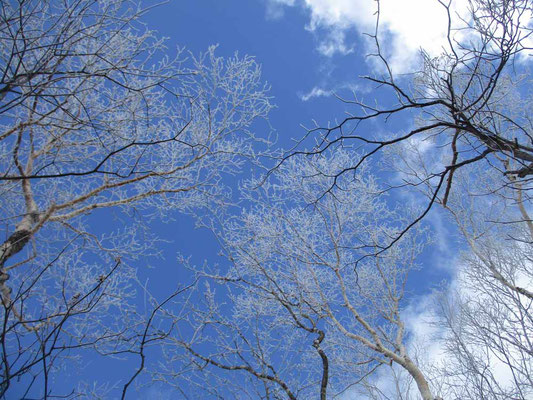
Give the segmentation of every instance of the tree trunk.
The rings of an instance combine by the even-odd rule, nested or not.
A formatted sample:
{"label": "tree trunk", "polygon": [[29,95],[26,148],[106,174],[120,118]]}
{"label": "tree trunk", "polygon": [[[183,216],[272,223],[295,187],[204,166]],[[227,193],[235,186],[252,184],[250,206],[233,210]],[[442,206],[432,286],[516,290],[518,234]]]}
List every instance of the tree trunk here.
{"label": "tree trunk", "polygon": [[414,379],[416,383],[423,400],[436,400],[431,392],[429,385],[423,374],[413,362],[407,357],[405,357],[404,367]]}

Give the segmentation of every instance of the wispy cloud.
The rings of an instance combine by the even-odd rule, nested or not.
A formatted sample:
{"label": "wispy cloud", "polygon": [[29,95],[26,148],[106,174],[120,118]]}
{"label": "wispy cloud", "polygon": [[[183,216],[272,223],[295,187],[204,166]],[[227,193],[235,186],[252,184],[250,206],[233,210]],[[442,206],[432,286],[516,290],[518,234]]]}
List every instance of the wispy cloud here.
{"label": "wispy cloud", "polygon": [[284,16],[284,6],[293,6],[296,0],[266,0],[266,15],[268,19],[277,20]]}
{"label": "wispy cloud", "polygon": [[345,90],[356,91],[360,93],[367,92],[368,89],[352,83],[344,83],[338,84],[333,87],[316,86],[306,93],[302,93],[298,95],[301,100],[305,102],[310,100],[314,98],[325,97],[336,95],[340,92]]}
{"label": "wispy cloud", "polygon": [[313,98],[322,97],[326,97],[331,96],[333,92],[330,90],[324,89],[317,87],[313,87],[310,91],[304,94],[300,94],[299,96],[302,101],[307,101]]}
{"label": "wispy cloud", "polygon": [[319,44],[317,48],[319,52],[325,56],[330,57],[338,53],[344,55],[352,53],[355,50],[346,42],[346,32],[341,29],[332,29],[326,34],[324,39],[321,39]]}

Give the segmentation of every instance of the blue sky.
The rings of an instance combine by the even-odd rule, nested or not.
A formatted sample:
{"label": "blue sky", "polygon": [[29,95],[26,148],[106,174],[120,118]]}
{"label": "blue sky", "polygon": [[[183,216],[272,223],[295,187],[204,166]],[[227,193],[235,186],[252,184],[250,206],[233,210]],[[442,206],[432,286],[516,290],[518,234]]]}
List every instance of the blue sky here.
{"label": "blue sky", "polygon": [[[344,106],[331,94],[349,95],[352,90],[368,99],[381,96],[359,77],[371,73],[376,66],[366,56],[369,41],[360,34],[373,28],[373,1],[350,2],[339,0],[326,1],[256,0],[174,0],[151,9],[143,18],[149,28],[168,38],[166,43],[171,54],[176,47],[183,47],[195,54],[204,51],[211,45],[218,45],[217,55],[229,56],[235,53],[253,55],[262,66],[264,80],[271,84],[271,94],[276,108],[270,113],[269,124],[258,124],[259,133],[266,136],[273,131],[277,137],[277,145],[286,148],[290,147],[293,139],[300,138],[305,132],[301,125],[310,126],[312,119],[324,124],[344,117]],[[178,252],[191,256],[191,263],[224,262],[217,255],[219,249],[213,235],[207,230],[195,229],[193,219],[177,215],[172,222],[152,224],[155,234],[168,242],[163,245],[163,259],[140,260],[139,275],[141,281],[148,280],[151,291],[163,299],[178,281],[187,279],[187,274],[176,260]],[[72,387],[72,382],[80,379],[106,381],[120,388],[136,367],[138,360],[101,360],[95,358],[87,361],[86,369],[68,371],[63,376],[65,389]],[[384,28],[389,39],[387,50],[394,60],[394,67],[401,72],[407,72],[418,47],[416,40],[401,48],[397,41],[417,36],[408,22],[398,25],[391,1],[383,1],[384,6],[391,5],[390,12],[384,13]],[[441,268],[427,268],[419,279],[437,282],[446,275]],[[109,210],[95,215],[99,224],[114,225],[116,220],[109,218]],[[156,387],[141,392],[141,398],[165,398]],[[376,129],[400,129],[402,121],[392,120],[388,126],[375,126]],[[410,283],[412,290],[417,291],[419,280]],[[424,2],[411,0],[413,7]],[[134,398],[138,395],[133,392],[129,398]],[[422,38],[426,40],[432,36],[428,34]],[[426,291],[432,286],[425,284]]]}
{"label": "blue sky", "polygon": [[[285,0],[256,0],[252,1],[232,0],[182,0],[169,2],[151,10],[144,18],[148,26],[168,38],[167,43],[170,51],[177,46],[198,54],[211,45],[218,45],[217,54],[221,56],[231,56],[236,52],[254,56],[262,67],[263,77],[271,86],[271,94],[276,108],[270,112],[269,125],[259,124],[255,127],[267,136],[272,129],[277,140],[276,146],[287,149],[306,133],[302,125],[311,126],[313,120],[323,125],[344,118],[347,109],[333,94],[349,97],[355,93],[370,101],[374,99],[383,100],[383,94],[360,77],[374,73],[375,65],[366,55],[369,50],[369,43],[360,33],[372,29],[373,11],[364,17],[366,22],[358,25],[339,22],[343,29],[339,30],[328,22],[318,23],[315,9],[302,2],[292,2]],[[207,230],[193,230],[194,224],[188,217],[178,216],[176,221],[168,224],[156,224],[155,230],[164,238],[174,242],[165,247],[166,268],[174,269],[176,248],[185,255],[190,255],[193,262],[220,260],[216,256],[218,249],[213,237]],[[340,49],[326,55],[322,49],[324,41],[329,41],[333,34],[344,38]],[[410,124],[408,120],[401,121],[393,118],[385,125],[373,125],[376,131],[401,129]],[[402,50],[411,59],[399,67],[405,72],[416,55],[417,48],[415,43]],[[344,7],[357,8],[357,2],[330,1],[331,7]],[[423,271],[438,281],[442,278],[442,269]],[[362,13],[372,1],[368,0],[359,4]],[[405,33],[386,30],[391,38]],[[421,2],[417,0],[408,0],[415,5]],[[396,49],[387,48],[393,55]],[[419,286],[413,281],[413,288]]]}
{"label": "blue sky", "polygon": [[[162,35],[168,37],[169,50],[176,46],[184,46],[195,54],[204,50],[211,45],[218,45],[217,55],[228,56],[235,53],[253,55],[262,66],[264,79],[272,85],[271,92],[277,107],[270,115],[270,120],[279,137],[279,143],[286,146],[291,138],[300,137],[304,131],[300,125],[313,119],[328,120],[339,116],[339,104],[335,101],[326,101],[321,97],[310,97],[310,93],[323,94],[327,91],[342,91],[361,83],[358,77],[369,72],[364,59],[364,46],[360,37],[353,32],[353,51],[348,54],[337,54],[327,57],[318,50],[323,32],[309,30],[309,11],[300,7],[283,7],[274,17],[266,0],[249,1],[229,0],[199,0],[195,1],[175,1],[162,5],[148,13],[145,18],[148,26],[155,29]],[[308,97],[311,101],[301,101]]]}
{"label": "blue sky", "polygon": [[[113,350],[113,339],[95,340],[103,345],[96,348],[76,349],[62,355],[65,357],[49,377],[54,396],[78,399],[75,391],[85,392],[85,398],[120,398],[124,385],[138,370],[141,359],[136,353],[144,323],[154,308],[176,290],[192,283],[195,276],[207,271],[231,272],[220,280],[203,277],[190,293],[190,299],[185,294],[158,315],[151,326],[151,333],[160,332],[171,325],[177,342],[184,336],[184,341],[191,340],[194,350],[224,362],[247,363],[248,354],[252,358],[268,352],[268,362],[258,367],[293,380],[314,372],[310,351],[318,359],[316,352],[308,344],[317,350],[321,347],[336,357],[329,370],[336,372],[330,375],[330,388],[344,385],[346,378],[359,377],[360,373],[350,369],[356,363],[370,368],[371,364],[354,362],[354,353],[360,356],[358,344],[345,346],[343,341],[336,341],[336,334],[346,334],[341,323],[334,322],[332,333],[323,343],[314,336],[320,328],[327,331],[331,322],[326,319],[336,320],[335,313],[341,321],[350,307],[347,299],[351,296],[359,302],[363,312],[380,324],[381,319],[389,319],[388,315],[400,315],[405,325],[404,343],[410,358],[424,367],[431,365],[431,374],[436,371],[446,380],[446,374],[440,374],[439,365],[453,365],[442,349],[448,343],[449,331],[438,320],[442,299],[448,296],[453,302],[464,296],[466,302],[485,292],[468,280],[470,271],[467,257],[470,252],[476,263],[484,258],[476,253],[474,242],[481,238],[479,250],[492,247],[498,250],[500,228],[495,229],[494,239],[489,233],[493,226],[513,225],[499,223],[514,221],[517,210],[506,210],[500,218],[497,214],[509,205],[509,208],[517,206],[510,203],[515,193],[505,198],[507,188],[501,189],[501,165],[490,153],[512,152],[515,157],[519,142],[516,138],[514,147],[510,139],[519,128],[508,121],[513,129],[501,129],[502,136],[509,137],[507,143],[493,139],[485,133],[484,122],[480,122],[481,131],[457,125],[444,124],[446,131],[438,132],[434,124],[432,130],[415,133],[420,124],[440,118],[456,121],[459,118],[485,118],[482,109],[479,113],[476,108],[492,107],[490,102],[475,100],[473,105],[465,106],[471,90],[475,99],[477,87],[474,79],[467,79],[471,59],[476,60],[476,48],[481,37],[471,31],[476,29],[460,29],[485,19],[479,17],[479,10],[467,13],[469,0],[449,0],[449,12],[454,20],[450,23],[451,40],[447,40],[448,22],[443,4],[448,4],[448,0],[118,0],[117,11],[120,14],[127,7],[137,5],[147,8],[140,21],[146,25],[146,29],[165,39],[166,52],[170,61],[178,53],[184,62],[185,70],[171,69],[179,95],[164,91],[166,83],[173,79],[146,84],[144,79],[138,80],[143,88],[155,88],[161,96],[154,96],[154,102],[148,101],[142,89],[139,96],[127,96],[139,90],[132,90],[132,84],[141,74],[116,72],[125,79],[124,91],[119,90],[110,97],[106,86],[114,87],[112,75],[102,80],[101,94],[94,85],[84,88],[88,101],[78,99],[79,89],[73,89],[67,97],[73,97],[78,109],[89,108],[86,128],[91,132],[87,135],[84,128],[64,129],[67,135],[72,131],[74,144],[65,146],[68,150],[64,161],[60,150],[43,151],[43,170],[73,166],[80,169],[86,160],[90,166],[99,154],[82,158],[76,150],[80,141],[92,155],[92,147],[98,147],[102,154],[110,154],[100,165],[106,164],[110,158],[123,151],[123,148],[109,153],[110,149],[127,142],[124,148],[135,149],[136,158],[128,155],[113,163],[122,172],[131,160],[136,161],[129,174],[138,174],[144,163],[151,172],[140,180],[141,186],[131,189],[132,193],[140,189],[142,195],[130,197],[129,186],[107,186],[108,171],[93,170],[104,173],[101,191],[91,191],[103,199],[100,203],[91,203],[83,195],[78,202],[88,205],[55,204],[53,197],[77,196],[77,191],[94,184],[90,175],[86,184],[72,177],[83,173],[69,174],[65,181],[69,185],[65,195],[61,192],[61,179],[57,185],[49,185],[44,176],[8,176],[7,179],[21,182],[36,178],[33,182],[40,182],[39,199],[51,212],[39,212],[40,206],[33,207],[30,186],[23,185],[26,210],[21,222],[14,228],[17,235],[8,236],[7,244],[12,238],[26,237],[26,226],[37,224],[39,239],[34,242],[35,253],[39,253],[41,244],[44,250],[44,261],[50,256],[49,248],[54,250],[71,238],[62,235],[65,226],[76,238],[69,242],[65,256],[61,255],[60,263],[54,260],[47,265],[39,257],[20,264],[29,268],[22,269],[16,263],[32,252],[28,243],[24,252],[17,253],[11,261],[17,276],[30,281],[35,278],[44,282],[30,293],[33,296],[35,291],[35,309],[45,308],[56,301],[53,294],[56,293],[61,305],[76,304],[80,290],[94,287],[94,282],[105,282],[102,272],[109,265],[121,264],[118,260],[122,256],[122,267],[127,272],[114,275],[108,302],[101,309],[83,314],[87,319],[72,329],[58,330],[68,342],[71,337],[84,336],[75,330],[80,327],[98,336],[110,326],[112,331],[124,329],[117,340],[121,344]],[[299,143],[299,150],[313,146],[313,140],[320,139],[324,129],[314,136],[305,127],[336,126],[351,114],[361,115],[372,108],[356,107],[357,104],[376,104],[376,110],[392,105],[397,106],[407,96],[389,89],[387,84],[379,86],[364,79],[365,76],[386,77],[388,71],[375,55],[373,57],[368,54],[376,52],[373,35],[379,15],[380,54],[386,58],[395,82],[416,99],[451,98],[452,107],[437,110],[443,102],[429,102],[427,108],[401,108],[401,111],[360,121],[355,118],[335,129],[328,138],[343,138],[323,152],[325,156],[319,160],[321,173],[312,167],[306,168],[306,157],[292,157],[286,165],[294,164],[309,180],[302,179],[302,175],[286,175],[277,182],[278,176],[274,173],[272,179],[263,188],[268,201],[254,203],[253,196],[261,197],[259,190],[247,198],[239,190],[244,182],[274,166],[280,158],[261,158],[262,170],[258,163],[252,163],[249,157],[234,176],[224,173],[241,162],[241,150],[252,141],[255,152],[265,143],[246,139],[268,138],[273,141],[270,150],[277,155]],[[375,265],[363,265],[362,271],[357,269],[362,264],[352,261],[358,257],[360,248],[367,249],[376,237],[385,240],[395,237],[389,232],[413,222],[427,206],[439,175],[450,190],[449,212],[436,204],[419,224],[426,228],[430,242],[417,259],[419,269],[410,270],[405,295],[395,296],[387,284],[390,300],[382,296],[385,291],[377,290],[374,277],[396,275],[401,257],[386,265],[390,272],[376,273]],[[141,374],[130,388],[127,399],[202,398],[206,394],[196,389],[206,383],[216,386],[220,377],[208,372],[217,369],[204,360],[204,364],[190,375],[174,377],[173,383],[182,384],[189,397],[172,390],[169,386],[154,381],[149,371],[164,371],[164,367],[156,364],[165,362],[164,351],[189,354],[184,350],[182,342],[173,350],[170,339],[166,347],[150,346],[146,350],[148,374]],[[216,57],[252,56],[262,69],[262,79],[270,88],[269,94],[274,107],[266,120],[257,120],[248,131],[248,120],[233,114],[262,115],[269,107],[260,89],[249,87],[238,79],[243,76],[241,68],[228,68],[229,80],[210,71],[206,74],[189,71],[186,57],[195,57],[216,46]],[[488,94],[494,101],[496,110],[511,108],[509,115],[517,114],[519,119],[528,120],[530,100],[521,102],[530,88],[528,65],[524,60],[533,54],[527,50],[512,58],[507,68],[513,69],[510,75],[515,80],[489,79],[489,85],[497,81],[501,84],[501,91],[481,91],[482,93],[498,93],[497,101],[494,94]],[[141,44],[138,48],[134,40],[124,52],[112,50],[121,49],[122,34],[102,29],[106,34],[95,47],[105,52],[96,56],[114,72],[114,66],[128,59],[127,55],[117,62],[110,62],[117,53],[136,54],[134,49],[140,48],[143,57],[147,49]],[[29,156],[27,170],[34,168],[33,123],[20,123],[19,114],[8,115],[22,127],[28,125],[29,144],[21,145],[25,128],[10,130],[7,146],[0,153],[6,160],[13,157],[16,163],[20,149],[26,146]],[[368,155],[373,144],[366,141],[366,138],[400,138],[404,132],[411,136],[395,145],[386,147],[381,154],[372,155],[354,174],[364,171],[373,175],[367,179],[372,183],[356,178],[347,187],[342,187],[344,177],[357,168],[355,165],[361,153]],[[308,191],[305,185],[299,186],[301,182],[309,183],[317,176],[327,180],[327,173],[343,175],[337,187],[316,196],[328,199],[331,193],[339,202],[321,214],[319,207],[309,206],[316,191],[314,186]],[[328,265],[328,256],[336,258],[330,266],[333,280],[339,279],[342,289],[326,285],[326,291],[311,286],[319,285],[316,270],[308,265]],[[200,166],[189,173],[186,161],[171,169],[172,180],[179,183],[174,190],[166,189],[169,181],[158,167],[171,164],[175,157],[180,164],[184,155],[192,154],[193,160],[200,160]],[[99,124],[93,122],[92,114],[102,116],[101,106],[107,98],[124,100],[118,107],[110,100],[110,109],[119,109],[109,113],[111,117],[103,118],[102,133],[110,132],[113,140],[108,144],[101,140]],[[20,380],[10,386],[7,398],[21,399],[33,372],[40,373],[40,365],[29,370]],[[290,307],[300,308],[300,313],[308,304],[313,313],[312,319],[303,311],[300,318],[309,320],[313,328],[305,328],[292,314],[288,323],[281,315]],[[392,387],[390,369],[382,368],[368,378],[375,386],[386,390]],[[239,139],[232,143],[235,147],[205,143],[196,137],[228,136],[232,138],[237,129]],[[10,202],[11,195],[7,190],[7,206],[11,214],[4,221],[6,234],[20,212],[16,201]],[[15,76],[2,90],[15,93],[13,87],[27,84],[26,80],[32,85],[33,74]],[[50,127],[50,142],[59,149],[66,143],[54,133],[56,123],[38,123],[47,134]],[[205,209],[200,208],[208,202],[217,235],[200,224]],[[37,376],[35,385],[25,398],[41,398],[46,379],[43,374]],[[224,375],[225,379],[239,390],[245,386],[246,377],[252,377],[244,373]],[[180,371],[202,358],[202,355],[192,360],[168,360],[170,366]],[[231,199],[236,203],[227,207],[210,207],[227,194],[227,187],[233,190]],[[332,395],[341,400],[357,398],[357,387]],[[372,198],[377,192],[381,204],[370,213],[362,214],[372,205],[365,201],[365,195]],[[145,160],[145,145],[179,144],[179,146],[156,146],[159,149]],[[346,214],[364,215],[363,219],[345,219],[336,216],[338,204]],[[471,250],[461,236],[460,229],[472,230]],[[92,8],[105,7],[109,4],[103,0],[87,0],[91,14]],[[469,165],[468,155],[480,154],[480,148],[488,146],[482,154],[485,158]],[[198,88],[192,81],[214,81],[220,85],[206,84],[205,91],[196,91]],[[448,72],[449,65],[453,65],[451,50],[465,58]],[[41,227],[41,222],[35,222],[41,213],[47,217],[42,220],[57,225],[59,228]],[[398,298],[398,309],[384,311],[379,309],[381,302],[395,304]],[[40,18],[40,13],[33,23],[54,26],[53,18]],[[22,336],[19,349],[35,338],[33,331]],[[360,223],[370,222],[385,229],[377,234]],[[320,293],[320,309],[327,312],[315,312],[313,293]],[[493,368],[504,377],[502,382],[510,381],[502,364]],[[364,288],[377,293],[376,299],[370,298],[366,307]],[[200,334],[194,335],[197,319],[205,316],[208,321],[197,330]],[[352,183],[364,186],[369,193],[349,190]],[[289,382],[290,385],[305,386],[299,393],[301,398],[312,385]],[[96,354],[98,350],[118,351],[117,357]],[[38,325],[37,335],[47,335],[48,324]],[[246,77],[255,82],[254,68],[249,63]],[[151,189],[150,179],[161,181],[162,190]],[[526,29],[508,30],[522,34],[531,26],[531,18],[521,22],[527,25]],[[218,240],[231,248],[229,257],[225,257]],[[451,92],[462,92],[461,85],[466,86],[462,98],[457,102]],[[322,225],[313,222],[330,218],[339,224]],[[147,55],[149,62],[161,60],[158,46],[155,47],[154,59]],[[533,49],[533,34],[520,44]],[[36,36],[47,44],[48,36],[35,28]],[[52,56],[64,59],[54,44],[50,47]],[[93,135],[102,143],[101,150],[93,139],[86,145],[82,142]],[[311,281],[310,289],[292,301],[293,293],[299,293]],[[14,350],[9,356],[26,358],[25,351]],[[50,279],[30,271],[50,270]],[[212,287],[217,292],[212,296],[216,300],[205,306],[208,310],[204,315],[204,303],[209,303]],[[143,194],[156,195],[158,200],[144,202]],[[273,279],[260,264],[264,263],[276,273]],[[250,89],[243,102],[235,92]],[[190,312],[182,319],[172,319],[184,309]],[[4,46],[4,52],[9,55],[18,45]],[[133,29],[140,28],[135,34],[142,37],[143,27],[133,22]],[[147,104],[142,112],[146,117],[136,118],[140,114],[137,104]],[[219,389],[223,398],[232,389],[225,386]],[[481,296],[478,311],[489,307]],[[316,262],[311,259],[323,250],[326,255]],[[302,331],[294,335],[292,317]],[[64,2],[41,3],[38,0],[31,4],[51,4],[51,9]],[[509,171],[511,163],[505,166],[510,180],[517,171]],[[183,209],[199,214],[194,217],[180,213]],[[339,271],[350,276],[346,287]],[[489,29],[494,40],[499,34],[498,28]],[[136,245],[146,253],[136,259]],[[339,255],[346,248],[349,255],[344,262]],[[53,94],[56,91],[55,80],[48,79]],[[36,354],[41,353],[38,339],[33,345]],[[112,25],[123,22],[111,13]],[[244,348],[257,346],[258,351],[240,352]],[[473,320],[477,325],[480,312],[472,312]],[[72,228],[62,224],[66,221],[78,221]],[[124,204],[112,199],[125,194]],[[450,216],[457,206],[456,224]],[[206,160],[214,153],[220,162]],[[105,243],[112,242],[112,250],[105,251]],[[298,252],[298,243],[304,243],[305,251]],[[252,133],[241,142],[240,133]],[[88,70],[77,71],[83,80]],[[388,186],[399,185],[395,190],[382,190]],[[489,148],[493,143],[505,143],[497,148]],[[483,163],[494,161],[494,170]],[[395,347],[396,354],[403,354],[401,346]],[[190,186],[180,186],[183,180],[190,181]],[[421,48],[427,57],[422,65]],[[339,310],[330,311],[329,301]],[[167,99],[175,108],[165,108]],[[338,231],[343,240],[333,240]],[[358,288],[347,294],[345,287]],[[261,278],[269,283],[261,289]],[[254,336],[256,328],[259,334],[251,340],[246,335]],[[116,187],[124,187],[123,192],[117,194]],[[398,254],[403,256],[409,253],[399,249]],[[393,360],[393,355],[384,351],[383,354]],[[513,93],[515,85],[523,93]],[[10,29],[12,19],[3,25]],[[380,352],[380,346],[367,346]],[[189,91],[187,80],[191,79],[192,88]],[[350,236],[350,228],[359,235]],[[361,323],[361,318],[355,314],[355,321]],[[214,321],[218,317],[232,321]],[[453,165],[455,161],[466,160],[464,163]],[[312,239],[306,240],[305,235],[311,233]],[[203,116],[195,126],[197,115]],[[311,269],[311,274],[306,275],[304,269]],[[473,116],[462,115],[473,110]],[[353,132],[358,138],[347,138]],[[500,282],[499,276],[490,268],[495,277]],[[56,109],[63,115],[62,105]],[[73,121],[79,113],[71,113]],[[151,36],[146,46],[152,46]],[[50,75],[46,68],[42,76]],[[42,46],[35,47],[38,55]],[[246,285],[255,289],[247,292]],[[71,212],[63,211],[70,208],[77,209]],[[119,114],[126,111],[126,119]],[[526,210],[518,218],[525,218]],[[159,125],[159,120],[170,120]],[[464,200],[469,205],[462,209]],[[89,239],[94,234],[95,244]],[[516,246],[517,255],[522,245]],[[92,101],[92,92],[98,92]],[[378,185],[372,185],[375,176]],[[380,303],[373,309],[371,303]],[[460,47],[467,42],[466,50]],[[223,103],[220,109],[214,104]],[[276,315],[277,306],[282,312]],[[252,210],[246,215],[248,205]],[[243,218],[237,216],[244,210]],[[507,232],[506,227],[501,228],[501,232]],[[0,282],[5,291],[5,281]],[[357,131],[349,131],[357,125]],[[476,226],[481,225],[479,235]],[[493,17],[487,19],[492,25]],[[512,182],[506,180],[504,187]],[[217,331],[217,322],[222,329]],[[484,71],[484,67],[473,71]],[[481,280],[487,276],[482,272]],[[57,211],[61,214],[51,217]],[[530,265],[524,262],[522,268]],[[447,183],[444,179],[449,172]],[[511,19],[521,19],[514,15]],[[183,139],[190,134],[191,139]],[[390,208],[396,212],[389,214]],[[227,369],[246,369],[241,367]]]}
{"label": "blue sky", "polygon": [[[204,51],[209,45],[218,44],[217,55],[229,56],[235,53],[253,55],[262,66],[264,79],[270,84],[275,108],[270,114],[270,126],[259,124],[256,129],[263,129],[266,136],[272,128],[277,136],[277,145],[286,148],[292,145],[293,139],[300,138],[305,132],[301,125],[311,125],[312,119],[324,124],[344,117],[345,107],[332,96],[333,92],[349,96],[352,90],[370,100],[381,95],[359,77],[372,73],[375,66],[366,56],[369,45],[360,32],[373,26],[369,23],[356,25],[346,24],[341,31],[327,22],[319,22],[314,14],[315,10],[301,2],[285,6],[279,1],[256,0],[252,1],[234,0],[181,0],[162,5],[148,13],[144,19],[149,26],[168,38],[168,47],[183,46],[194,53]],[[188,275],[176,261],[176,252],[191,256],[191,263],[224,263],[223,259],[217,256],[219,249],[213,235],[205,229],[194,229],[194,223],[190,218],[178,216],[175,221],[166,224],[154,223],[154,229],[159,236],[172,242],[164,245],[164,261],[153,260],[153,269],[139,274],[149,277],[153,292],[166,293],[175,281]],[[422,272],[409,281],[408,291],[418,293],[431,291],[448,275],[441,251],[433,249],[424,254],[428,264]],[[416,43],[403,50],[407,61],[396,65],[402,72],[406,72],[416,53]],[[163,389],[156,386],[141,392],[141,398],[165,398],[170,395]],[[342,42],[337,50],[324,53],[324,41],[335,35],[341,36]],[[376,130],[400,129],[411,122],[392,119],[387,126],[375,126]],[[124,363],[118,362],[116,380],[123,379]],[[401,34],[391,30],[387,32],[391,38]],[[432,219],[437,224],[441,223],[437,216]],[[390,47],[390,54],[395,54],[396,49]],[[374,19],[371,13],[366,20]],[[135,363],[127,366],[132,370]]]}

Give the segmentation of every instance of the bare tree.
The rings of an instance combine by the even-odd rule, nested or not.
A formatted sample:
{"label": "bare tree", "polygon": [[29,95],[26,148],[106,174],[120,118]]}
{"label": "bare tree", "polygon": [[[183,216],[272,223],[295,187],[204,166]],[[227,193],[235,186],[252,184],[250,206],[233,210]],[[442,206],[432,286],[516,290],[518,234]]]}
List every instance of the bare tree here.
{"label": "bare tree", "polygon": [[[486,192],[502,180],[500,173],[493,169],[487,169],[480,165],[471,165],[458,171],[454,179],[455,190],[450,195],[447,210],[460,235],[454,246],[462,249],[459,257],[448,257],[455,265],[451,282],[434,295],[432,302],[427,301],[426,316],[416,318],[421,327],[414,327],[414,336],[409,348],[431,356],[420,359],[419,364],[435,391],[444,399],[490,399],[495,400],[526,399],[531,398],[533,357],[530,338],[533,334],[531,309],[532,303],[531,292],[533,286],[530,219],[517,187],[502,188],[497,194]],[[400,370],[392,368],[392,374],[371,378],[360,391],[375,399],[399,398],[408,400],[419,398],[412,390],[412,378]],[[429,337],[421,333],[428,330],[432,333]]]}
{"label": "bare tree", "polygon": [[[410,355],[406,345],[406,329],[401,314],[406,301],[404,297],[407,275],[416,266],[415,260],[423,245],[424,233],[413,231],[393,248],[377,256],[360,258],[375,252],[377,243],[398,233],[403,217],[388,209],[372,176],[362,169],[353,179],[337,180],[338,189],[332,190],[309,206],[310,201],[331,185],[330,173],[353,157],[351,152],[337,152],[334,156],[309,159],[303,164],[292,159],[283,164],[258,191],[251,191],[246,200],[252,205],[241,216],[229,222],[220,236],[233,266],[226,275],[207,270],[201,275],[210,282],[204,306],[192,310],[188,326],[181,329],[182,334],[173,337],[177,349],[170,352],[169,366],[180,357],[176,356],[184,348],[191,358],[192,377],[182,369],[183,361],[165,375],[167,379],[184,377],[222,397],[236,379],[222,373],[239,373],[253,379],[249,386],[242,384],[245,378],[239,378],[235,397],[241,397],[246,390],[261,398],[329,398],[343,395],[381,366],[396,364],[412,377],[422,398],[426,400],[434,399],[429,382]],[[221,283],[220,291],[229,291],[229,306],[217,301],[217,292],[211,285]]]}
{"label": "bare tree", "polygon": [[[487,272],[484,262],[475,257],[465,259],[467,263],[464,270],[458,279],[458,289],[448,295],[442,306],[443,323],[446,328],[446,355],[443,367],[439,372],[444,379],[447,394],[446,398],[527,399],[531,397],[533,362],[531,335],[533,331],[531,309],[531,300],[502,284]],[[498,258],[499,267],[507,269],[507,274],[512,274],[514,280],[523,282],[524,277],[519,273],[530,270],[531,258],[524,260],[524,253],[532,253],[528,250],[518,248],[513,244],[506,246],[492,242],[490,257],[494,259]]]}
{"label": "bare tree", "polygon": [[[533,380],[533,316],[530,309],[533,304],[532,233],[529,228],[530,218],[521,199],[521,192],[516,188],[508,188],[507,196],[492,196],[490,204],[486,199],[479,202],[468,201],[477,193],[482,193],[487,186],[487,179],[498,180],[496,175],[474,169],[476,180],[472,180],[466,169],[457,176],[457,184],[470,196],[450,196],[450,212],[468,245],[460,261],[461,265],[453,288],[443,294],[440,304],[446,354],[440,374],[444,379],[449,398],[526,399],[532,396]],[[513,223],[501,224],[502,219]]]}
{"label": "bare tree", "polygon": [[[43,399],[53,394],[48,378],[60,364],[56,358],[84,348],[98,348],[103,354],[115,354],[150,339],[153,318],[135,310],[135,271],[130,262],[143,255],[157,254],[153,239],[143,229],[142,218],[159,215],[168,218],[171,210],[190,213],[224,203],[228,193],[220,181],[225,174],[237,173],[245,159],[254,160],[253,144],[258,142],[250,128],[254,120],[265,117],[271,107],[266,86],[260,82],[260,68],[251,57],[234,57],[224,60],[215,56],[215,47],[196,57],[181,50],[169,57],[163,41],[138,21],[145,11],[136,2],[123,0],[101,1],[81,0],[64,2],[24,0],[2,2],[0,9],[0,183],[2,234],[0,249],[0,290],[3,313],[0,341],[2,347],[0,396],[7,396],[14,380],[20,380],[31,389],[42,384]],[[141,217],[103,234],[92,225],[90,216],[100,209],[117,208],[119,218]]]}
{"label": "bare tree", "polygon": [[[377,20],[375,33],[368,36],[375,42],[376,75],[363,78],[392,101],[383,105],[367,102],[355,95],[353,99],[341,98],[348,107],[347,116],[338,123],[322,126],[317,124],[309,129],[300,146],[310,138],[315,138],[316,144],[311,150],[296,148],[288,152],[284,159],[333,151],[340,147],[351,146],[363,152],[363,156],[350,161],[332,173],[336,177],[351,173],[381,154],[387,159],[390,152],[407,154],[401,182],[390,181],[391,188],[423,188],[430,199],[419,215],[407,224],[398,236],[381,244],[383,250],[388,248],[408,230],[425,217],[435,203],[446,204],[453,187],[454,174],[460,169],[472,163],[480,163],[501,172],[502,178],[494,192],[505,186],[522,187],[524,196],[529,199],[530,177],[533,173],[533,142],[531,118],[530,81],[524,64],[531,51],[531,2],[527,0],[468,0],[468,15],[455,14],[452,8],[452,1],[436,0],[448,17],[447,43],[439,57],[421,52],[422,69],[409,75],[396,75],[388,62],[380,40],[379,23],[380,4],[377,0]],[[427,165],[424,171],[410,165],[409,154],[414,158],[421,143],[441,151],[440,161]],[[416,121],[410,129],[371,136],[372,127],[366,127],[373,122],[385,123],[396,118]],[[407,146],[411,151],[404,152]]]}

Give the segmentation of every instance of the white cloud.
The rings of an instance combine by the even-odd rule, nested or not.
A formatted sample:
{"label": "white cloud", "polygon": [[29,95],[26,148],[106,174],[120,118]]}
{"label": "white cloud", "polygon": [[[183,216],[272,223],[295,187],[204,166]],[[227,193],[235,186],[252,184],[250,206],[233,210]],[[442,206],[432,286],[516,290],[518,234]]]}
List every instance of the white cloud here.
{"label": "white cloud", "polygon": [[303,101],[307,101],[313,98],[320,97],[326,97],[330,96],[333,92],[330,90],[324,89],[317,87],[313,87],[310,91],[304,94],[299,95],[300,99]]}
{"label": "white cloud", "polygon": [[268,19],[278,20],[284,16],[284,6],[293,6],[296,0],[267,0],[266,5],[266,14]]}
{"label": "white cloud", "polygon": [[318,51],[325,56],[330,57],[337,53],[344,55],[348,54],[353,52],[353,48],[346,44],[345,33],[343,30],[334,29],[325,35],[325,38],[321,40],[318,46]]}
{"label": "white cloud", "polygon": [[304,102],[315,98],[323,97],[327,97],[338,94],[341,91],[346,90],[357,91],[361,94],[369,90],[367,88],[363,88],[358,85],[351,83],[343,83],[336,85],[332,88],[327,88],[316,86],[306,93],[298,94],[299,98]]}
{"label": "white cloud", "polygon": [[[390,62],[395,72],[400,73],[407,72],[412,66],[421,47],[433,55],[438,55],[446,45],[447,17],[444,7],[435,0],[380,0],[380,28],[382,44],[390,57]],[[354,31],[361,33],[374,33],[376,18],[376,0],[302,0],[298,2],[291,0],[269,0],[272,4],[291,6],[300,5],[309,11],[310,19],[306,29],[315,32],[326,32],[325,37],[319,39],[318,51],[327,56],[332,56],[337,53],[346,54],[353,50],[352,42],[347,35]],[[463,14],[466,9],[466,0],[455,0],[452,12]]]}

